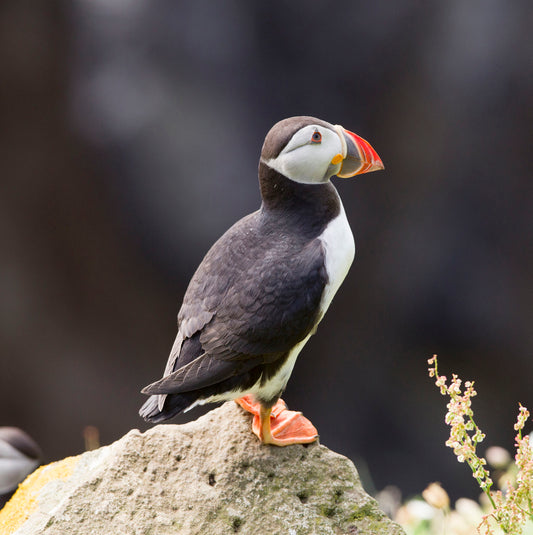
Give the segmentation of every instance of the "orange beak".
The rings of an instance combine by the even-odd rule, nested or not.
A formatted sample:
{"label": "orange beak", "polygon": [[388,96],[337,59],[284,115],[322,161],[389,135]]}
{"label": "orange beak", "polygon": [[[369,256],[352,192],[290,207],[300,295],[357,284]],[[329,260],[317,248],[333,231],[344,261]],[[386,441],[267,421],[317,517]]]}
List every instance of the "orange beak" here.
{"label": "orange beak", "polygon": [[352,177],[356,175],[384,169],[383,163],[377,153],[369,143],[361,137],[337,125],[336,128],[344,148],[346,145],[346,153],[343,157],[341,168],[337,176],[344,178]]}

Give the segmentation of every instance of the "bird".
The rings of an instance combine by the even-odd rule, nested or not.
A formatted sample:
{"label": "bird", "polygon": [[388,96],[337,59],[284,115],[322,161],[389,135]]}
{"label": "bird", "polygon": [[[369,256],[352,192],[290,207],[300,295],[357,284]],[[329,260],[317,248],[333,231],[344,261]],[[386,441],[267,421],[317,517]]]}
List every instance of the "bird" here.
{"label": "bird", "polygon": [[345,178],[383,169],[383,162],[370,144],[363,138],[344,128],[310,116],[295,116],[278,121],[267,134],[261,152],[258,170],[261,204],[258,210],[240,219],[216,241],[204,257],[189,283],[177,318],[178,330],[162,378],[142,389],[142,393],[150,396],[138,412],[148,422],[159,423],[198,405],[233,400],[253,415],[252,431],[265,444],[284,446],[314,442],[319,437],[316,428],[301,412],[289,410],[281,398],[300,351],[315,332],[351,265],[355,254],[354,239],[339,194],[330,179],[334,176]]}
{"label": "bird", "polygon": [[39,466],[42,457],[42,453],[36,442],[24,431],[16,427],[4,426],[0,428],[0,509],[4,506],[21,482],[32,472]]}

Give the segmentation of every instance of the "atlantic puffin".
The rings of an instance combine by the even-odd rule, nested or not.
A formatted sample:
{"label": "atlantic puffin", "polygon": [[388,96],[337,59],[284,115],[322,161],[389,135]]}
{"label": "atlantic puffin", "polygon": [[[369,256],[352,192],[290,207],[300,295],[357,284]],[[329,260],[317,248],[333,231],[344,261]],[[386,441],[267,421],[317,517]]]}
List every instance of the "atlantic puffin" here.
{"label": "atlantic puffin", "polygon": [[275,124],[267,134],[261,152],[258,174],[262,202],[259,209],[238,221],[211,247],[191,279],[178,314],[178,332],[161,379],[145,387],[141,392],[150,396],[139,411],[144,420],[157,423],[200,404],[233,400],[254,415],[252,429],[263,443],[279,446],[314,442],[318,436],[316,428],[299,412],[289,411],[280,397],[286,386],[298,355],[319,324],[347,273],[355,254],[354,239],[340,198],[330,179],[335,175],[345,178],[385,168],[379,156],[367,141],[342,127],[310,116],[298,116],[285,119]]}

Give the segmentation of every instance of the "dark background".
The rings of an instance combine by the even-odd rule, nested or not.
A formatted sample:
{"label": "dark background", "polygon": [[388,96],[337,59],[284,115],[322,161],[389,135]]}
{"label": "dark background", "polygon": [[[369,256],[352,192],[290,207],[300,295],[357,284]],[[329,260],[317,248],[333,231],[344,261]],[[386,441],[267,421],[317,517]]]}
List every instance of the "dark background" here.
{"label": "dark background", "polygon": [[448,433],[443,422],[446,402],[427,376],[426,358],[438,352],[442,373],[475,380],[479,395],[473,407],[489,444],[512,447],[518,400],[533,409],[533,286],[533,190],[531,180],[533,109],[533,9],[529,0],[505,0],[285,2],[140,0],[79,0],[73,1],[3,0],[0,7],[0,425],[20,425],[40,443],[48,461],[83,451],[82,429],[89,423],[99,428],[103,445],[112,442],[133,427],[147,429],[136,413],[143,399],[138,390],[161,375],[176,330],[175,317],[189,278],[210,245],[231,223],[260,206],[256,172],[261,144],[270,126],[286,116],[308,114],[342,125],[368,139],[385,162],[387,171],[336,182],[357,240],[356,261],[321,326],[300,357],[285,396],[290,406],[303,410],[320,431],[322,443],[356,461],[369,492],[394,483],[408,496],[436,479],[457,495],[477,495],[475,481],[444,445]]}

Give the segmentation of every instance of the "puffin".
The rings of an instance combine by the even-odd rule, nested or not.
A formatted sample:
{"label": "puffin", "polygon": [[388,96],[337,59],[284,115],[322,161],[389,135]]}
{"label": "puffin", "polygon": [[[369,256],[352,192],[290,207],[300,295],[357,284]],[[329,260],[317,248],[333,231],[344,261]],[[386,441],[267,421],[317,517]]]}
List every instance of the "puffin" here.
{"label": "puffin", "polygon": [[301,412],[289,410],[281,398],[300,352],[317,328],[352,264],[355,252],[354,239],[339,194],[330,179],[334,176],[345,178],[383,169],[384,165],[373,147],[363,138],[344,128],[310,116],[298,116],[281,120],[272,127],[264,140],[258,168],[259,187],[262,201],[258,210],[240,219],[218,239],[204,257],[189,283],[177,318],[178,330],[162,378],[142,389],[142,393],[150,396],[138,412],[148,422],[159,423],[198,405],[233,400],[253,415],[252,431],[265,444],[280,446],[311,443],[318,438],[318,431]]}
{"label": "puffin", "polygon": [[0,509],[5,505],[22,481],[39,466],[42,457],[42,453],[36,442],[24,431],[16,427],[9,427],[0,427]]}

